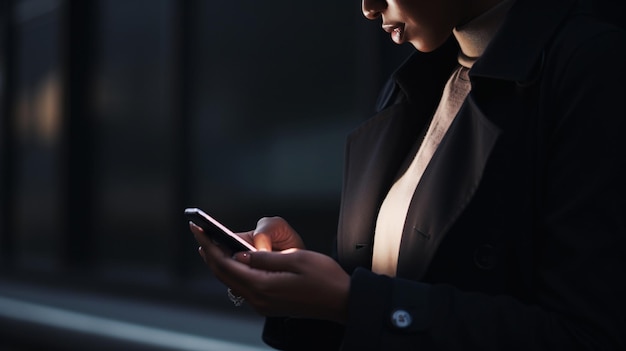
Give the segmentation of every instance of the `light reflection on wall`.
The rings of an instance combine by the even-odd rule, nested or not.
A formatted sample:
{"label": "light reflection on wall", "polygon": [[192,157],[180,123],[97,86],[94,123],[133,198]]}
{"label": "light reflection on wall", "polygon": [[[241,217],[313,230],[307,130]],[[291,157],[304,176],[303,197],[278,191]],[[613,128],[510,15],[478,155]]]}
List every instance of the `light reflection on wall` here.
{"label": "light reflection on wall", "polygon": [[61,109],[61,85],[58,74],[52,70],[30,89],[25,89],[21,91],[17,99],[16,116],[16,131],[20,139],[27,140],[45,145],[50,146],[57,142],[60,136],[61,120],[60,107]]}
{"label": "light reflection on wall", "polygon": [[61,110],[63,84],[60,70],[60,20],[59,1],[45,0],[47,1],[25,1],[17,3],[15,16],[16,24],[16,49],[14,53],[15,71],[15,107],[12,115],[15,139],[14,149],[16,166],[13,170],[15,178],[14,226],[16,265],[22,269],[41,271],[56,271],[60,264],[60,237],[62,230],[61,213],[64,193],[61,187],[62,182],[61,133],[63,116]]}

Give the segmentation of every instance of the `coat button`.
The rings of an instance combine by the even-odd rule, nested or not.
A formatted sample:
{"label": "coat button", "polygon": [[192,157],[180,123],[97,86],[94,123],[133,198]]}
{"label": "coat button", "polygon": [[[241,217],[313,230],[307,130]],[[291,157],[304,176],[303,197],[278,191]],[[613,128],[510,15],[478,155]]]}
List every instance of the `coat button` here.
{"label": "coat button", "polygon": [[397,310],[396,310],[392,313],[391,318],[392,325],[398,328],[403,329],[408,327],[411,326],[412,322],[412,318],[410,314],[406,311],[401,309]]}
{"label": "coat button", "polygon": [[477,267],[481,269],[487,270],[491,270],[495,268],[497,264],[497,257],[496,248],[487,244],[485,244],[478,247],[474,252],[474,262]]}

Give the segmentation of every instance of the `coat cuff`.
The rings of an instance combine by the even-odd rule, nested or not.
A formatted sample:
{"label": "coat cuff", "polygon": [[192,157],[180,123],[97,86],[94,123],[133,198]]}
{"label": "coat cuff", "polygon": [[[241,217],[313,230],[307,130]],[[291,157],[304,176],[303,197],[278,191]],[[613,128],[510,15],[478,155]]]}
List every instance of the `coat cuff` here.
{"label": "coat cuff", "polygon": [[376,274],[362,268],[357,268],[352,275],[348,305],[348,319],[342,346],[342,351],[385,350],[398,343],[406,342],[408,338],[419,338],[428,329],[430,322],[428,307],[430,285]]}

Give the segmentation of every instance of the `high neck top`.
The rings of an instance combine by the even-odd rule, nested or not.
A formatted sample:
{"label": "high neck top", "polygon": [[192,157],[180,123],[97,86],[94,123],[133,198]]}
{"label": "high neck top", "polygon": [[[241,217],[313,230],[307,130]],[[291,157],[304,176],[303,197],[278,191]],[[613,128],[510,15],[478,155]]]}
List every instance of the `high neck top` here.
{"label": "high neck top", "polygon": [[466,67],[471,68],[475,61],[481,56],[504,21],[507,13],[513,4],[515,0],[504,0],[490,9],[466,23],[453,29],[453,33],[459,44],[461,50],[459,54],[459,63]]}

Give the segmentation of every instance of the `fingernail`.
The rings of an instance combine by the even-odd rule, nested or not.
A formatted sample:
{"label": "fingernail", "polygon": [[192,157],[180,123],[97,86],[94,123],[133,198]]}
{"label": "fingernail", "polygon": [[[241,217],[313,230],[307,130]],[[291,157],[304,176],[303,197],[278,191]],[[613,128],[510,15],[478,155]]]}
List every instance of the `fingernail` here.
{"label": "fingernail", "polygon": [[247,252],[240,252],[236,253],[232,256],[233,258],[234,259],[242,263],[249,263],[250,259],[250,254]]}

